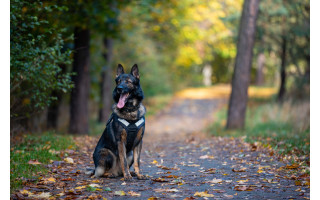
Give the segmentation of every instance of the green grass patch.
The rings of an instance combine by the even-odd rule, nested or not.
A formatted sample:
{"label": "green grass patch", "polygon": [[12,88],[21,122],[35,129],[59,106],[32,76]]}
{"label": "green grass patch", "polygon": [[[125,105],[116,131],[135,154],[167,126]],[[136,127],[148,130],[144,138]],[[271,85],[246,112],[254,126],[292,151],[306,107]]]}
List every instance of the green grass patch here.
{"label": "green grass patch", "polygon": [[[47,133],[39,135],[24,135],[20,137],[15,137],[11,139],[10,158],[10,184],[11,192],[22,187],[23,180],[28,179],[37,179],[40,173],[44,174],[49,170],[44,166],[52,160],[60,160],[59,154],[54,153],[54,151],[59,151],[67,149],[74,149],[76,148],[71,136],[61,135],[56,134],[51,132],[47,132]],[[43,164],[33,165],[27,163],[31,160],[36,160]]]}
{"label": "green grass patch", "polygon": [[227,116],[227,107],[223,108],[215,114],[215,123],[209,126],[207,130],[210,134],[217,136],[242,137],[246,135],[246,141],[252,143],[257,141],[266,146],[271,145],[271,147],[281,154],[294,154],[298,156],[310,156],[310,120],[309,115],[310,111],[309,102],[295,102],[289,101],[282,104],[279,104],[272,100],[266,101],[258,101],[251,99],[248,104],[246,116],[246,125],[244,130],[226,130],[225,128]]}

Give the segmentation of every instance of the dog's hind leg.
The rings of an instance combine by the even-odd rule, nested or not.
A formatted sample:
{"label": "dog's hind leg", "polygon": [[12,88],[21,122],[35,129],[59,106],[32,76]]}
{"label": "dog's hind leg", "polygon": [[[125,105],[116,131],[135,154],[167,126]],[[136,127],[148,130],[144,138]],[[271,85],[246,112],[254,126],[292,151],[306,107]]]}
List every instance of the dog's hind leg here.
{"label": "dog's hind leg", "polygon": [[103,148],[99,150],[97,157],[95,157],[95,161],[96,167],[94,172],[94,176],[98,178],[105,174],[106,171],[111,168],[112,164],[114,161],[113,157],[109,150],[105,148]]}

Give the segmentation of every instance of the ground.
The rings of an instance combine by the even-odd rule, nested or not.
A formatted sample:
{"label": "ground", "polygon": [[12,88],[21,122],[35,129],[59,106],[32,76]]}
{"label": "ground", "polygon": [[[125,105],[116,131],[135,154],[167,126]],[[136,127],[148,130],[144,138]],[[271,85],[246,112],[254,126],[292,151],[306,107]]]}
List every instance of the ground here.
{"label": "ground", "polygon": [[54,161],[48,165],[50,173],[38,179],[37,183],[32,180],[26,182],[23,189],[11,195],[12,199],[36,198],[79,199],[126,199],[130,198],[141,199],[201,199],[205,198],[222,199],[309,199],[310,187],[308,174],[300,173],[301,166],[285,162],[271,149],[258,144],[248,144],[241,138],[215,137],[206,135],[203,131],[208,124],[214,121],[213,113],[227,102],[224,98],[214,97],[197,99],[184,97],[177,95],[169,106],[154,116],[146,120],[146,129],[141,158],[141,167],[142,173],[148,176],[149,180],[137,180],[135,177],[133,182],[124,182],[122,177],[116,178],[92,178],[84,174],[85,168],[93,168],[92,154],[99,137],[85,136],[74,138],[79,148],[75,150],[65,150],[63,161]]}

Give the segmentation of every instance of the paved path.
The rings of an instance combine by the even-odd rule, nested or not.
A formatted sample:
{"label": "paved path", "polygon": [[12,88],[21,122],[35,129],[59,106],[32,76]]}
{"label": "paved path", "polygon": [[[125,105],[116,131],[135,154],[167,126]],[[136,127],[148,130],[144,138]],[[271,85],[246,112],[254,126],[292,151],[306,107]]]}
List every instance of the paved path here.
{"label": "paved path", "polygon": [[61,162],[56,161],[49,165],[50,173],[36,184],[31,182],[23,188],[33,194],[23,194],[19,193],[13,198],[28,198],[32,199],[38,197],[64,199],[157,199],[201,199],[205,198],[222,199],[308,199],[310,190],[308,175],[301,173],[303,166],[291,165],[287,163],[280,162],[278,157],[270,150],[251,144],[247,144],[241,139],[218,137],[207,137],[202,131],[206,125],[214,120],[213,113],[227,101],[219,99],[183,99],[175,98],[171,105],[147,121],[147,127],[144,140],[141,165],[142,172],[149,176],[150,180],[137,180],[135,177],[133,182],[124,182],[121,177],[112,179],[108,178],[92,179],[83,173],[84,168],[93,167],[92,154],[99,137],[80,137],[74,138],[80,147],[77,151],[67,151],[65,155],[73,160],[73,164],[67,159]]}

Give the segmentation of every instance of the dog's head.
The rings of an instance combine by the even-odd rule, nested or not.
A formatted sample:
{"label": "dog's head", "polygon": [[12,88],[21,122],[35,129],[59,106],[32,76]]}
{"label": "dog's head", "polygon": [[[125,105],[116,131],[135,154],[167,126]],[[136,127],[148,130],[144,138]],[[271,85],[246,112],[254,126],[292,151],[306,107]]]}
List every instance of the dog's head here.
{"label": "dog's head", "polygon": [[142,101],[144,97],[143,92],[140,86],[139,71],[137,64],[133,65],[131,69],[131,73],[129,74],[125,74],[124,72],[123,65],[119,64],[117,69],[117,73],[115,81],[116,82],[116,86],[113,92],[113,98],[114,100],[117,104],[117,108],[121,109],[122,108],[126,106],[137,106]]}

